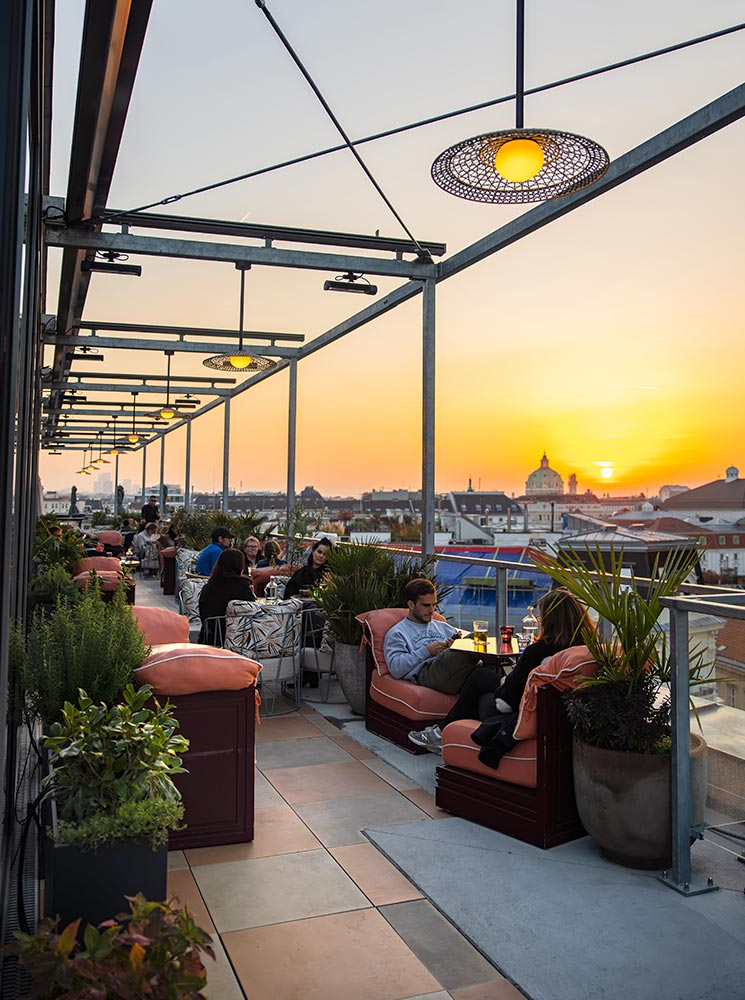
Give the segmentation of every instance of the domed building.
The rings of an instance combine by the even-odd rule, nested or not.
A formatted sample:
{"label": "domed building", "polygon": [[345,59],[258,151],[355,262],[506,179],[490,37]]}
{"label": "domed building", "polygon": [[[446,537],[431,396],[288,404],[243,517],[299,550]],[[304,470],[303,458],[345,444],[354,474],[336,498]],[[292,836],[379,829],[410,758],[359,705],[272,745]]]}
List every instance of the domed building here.
{"label": "domed building", "polygon": [[548,459],[544,451],[539,468],[530,474],[526,482],[526,497],[562,496],[564,492],[564,485],[562,477],[555,471],[550,468]]}

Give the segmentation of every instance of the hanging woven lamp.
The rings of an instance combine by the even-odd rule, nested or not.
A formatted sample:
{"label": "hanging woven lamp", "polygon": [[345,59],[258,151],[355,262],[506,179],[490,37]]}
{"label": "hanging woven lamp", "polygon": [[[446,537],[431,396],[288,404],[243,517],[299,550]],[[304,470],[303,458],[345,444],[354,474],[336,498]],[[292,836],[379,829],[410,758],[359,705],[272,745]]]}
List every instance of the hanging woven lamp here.
{"label": "hanging woven lamp", "polygon": [[245,288],[245,272],[250,268],[250,264],[236,263],[236,267],[240,272],[239,342],[237,350],[225,354],[209,357],[202,362],[205,366],[218,371],[241,372],[251,374],[271,369],[277,366],[276,361],[257,354],[243,348]]}
{"label": "hanging woven lamp", "polygon": [[145,417],[159,420],[170,421],[174,419],[188,419],[190,414],[178,410],[178,408],[170,403],[170,386],[171,358],[174,354],[174,350],[166,350],[165,353],[167,357],[167,383],[166,400],[165,404],[152,411],[146,412]]}
{"label": "hanging woven lamp", "polygon": [[431,173],[434,182],[446,192],[471,201],[498,204],[517,204],[544,201],[574,193],[594,183],[604,175],[610,164],[609,155],[604,148],[592,140],[577,134],[550,129],[524,128],[524,0],[517,0],[516,25],[516,124],[514,129],[482,134],[459,142],[442,152],[432,164]]}

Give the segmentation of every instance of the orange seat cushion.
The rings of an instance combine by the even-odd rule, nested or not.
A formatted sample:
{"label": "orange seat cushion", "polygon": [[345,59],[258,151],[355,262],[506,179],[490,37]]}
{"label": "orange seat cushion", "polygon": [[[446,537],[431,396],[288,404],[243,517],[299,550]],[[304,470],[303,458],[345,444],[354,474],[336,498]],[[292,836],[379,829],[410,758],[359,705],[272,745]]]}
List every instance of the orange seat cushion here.
{"label": "orange seat cushion", "polygon": [[543,662],[530,673],[520,705],[517,725],[514,732],[515,739],[522,740],[534,739],[537,734],[537,691],[540,686],[550,685],[560,691],[574,690],[582,677],[591,676],[596,672],[597,664],[586,646],[574,646],[558,652]]}
{"label": "orange seat cushion", "polygon": [[132,612],[147,642],[152,645],[167,643],[188,643],[189,637],[189,622],[187,617],[165,609],[136,606],[132,606]]}
{"label": "orange seat cushion", "polygon": [[118,546],[123,544],[123,537],[121,532],[117,530],[103,530],[98,532],[97,537],[100,542],[113,546]]}
{"label": "orange seat cushion", "polygon": [[135,673],[136,683],[141,686],[147,684],[152,686],[155,694],[177,696],[217,690],[238,690],[248,687],[255,682],[261,666],[252,660],[230,651],[210,646],[185,643],[171,643],[156,646]]}
{"label": "orange seat cushion", "polygon": [[[118,588],[123,577],[123,574],[112,571],[102,571],[95,574],[96,579],[102,586],[104,592],[114,591]],[[84,572],[73,577],[74,581],[80,589],[84,588],[91,583],[91,576],[90,572]]]}
{"label": "orange seat cushion", "polygon": [[93,571],[102,576],[106,572],[113,572],[122,573],[122,569],[120,560],[114,557],[101,556],[97,557],[87,557],[78,561],[75,566],[75,576]]}
{"label": "orange seat cushion", "polygon": [[[371,651],[377,673],[382,676],[389,673],[384,654],[384,641],[388,630],[408,615],[408,608],[387,608],[368,611],[356,616],[356,620],[367,627],[372,638]],[[437,620],[443,621],[447,620],[436,611],[433,617]],[[370,642],[366,633],[363,641]]]}
{"label": "orange seat cushion", "polygon": [[445,717],[457,700],[457,696],[444,694],[408,681],[394,678],[387,670],[384,674],[373,673],[371,678],[370,695],[373,701],[404,717],[413,721],[433,722]]}
{"label": "orange seat cushion", "polygon": [[448,724],[443,731],[442,740],[442,757],[445,764],[513,784],[533,788],[537,787],[537,739],[525,739],[504,756],[496,769],[489,767],[477,759],[481,748],[471,740],[471,734],[482,724],[474,720],[461,720]]}

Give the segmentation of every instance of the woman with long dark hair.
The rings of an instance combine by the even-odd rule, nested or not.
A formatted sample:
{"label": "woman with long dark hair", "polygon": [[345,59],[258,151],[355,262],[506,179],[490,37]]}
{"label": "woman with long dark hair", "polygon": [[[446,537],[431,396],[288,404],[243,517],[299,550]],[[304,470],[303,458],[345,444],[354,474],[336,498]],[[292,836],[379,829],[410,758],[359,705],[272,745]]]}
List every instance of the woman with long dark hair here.
{"label": "woman with long dark hair", "polygon": [[325,537],[315,541],[304,565],[291,576],[285,587],[284,595],[285,599],[298,595],[302,590],[309,590],[319,584],[328,568],[326,552],[332,545],[331,541]]}
{"label": "woman with long dark hair", "polygon": [[410,742],[434,752],[441,752],[441,730],[451,722],[468,719],[484,721],[497,715],[517,712],[530,672],[548,658],[561,650],[584,643],[583,635],[587,629],[595,629],[586,607],[567,590],[557,588],[547,593],[538,601],[537,610],[540,626],[535,641],[524,650],[512,672],[504,680],[492,669],[480,666],[470,674],[460,693],[458,700],[447,715],[439,724],[409,733]]}
{"label": "woman with long dark hair", "polygon": [[225,614],[228,603],[233,600],[252,601],[257,600],[249,578],[245,575],[246,563],[242,551],[232,548],[223,550],[214,566],[209,579],[200,592],[199,601],[199,608],[202,625],[198,642],[213,645],[222,645],[225,628]]}

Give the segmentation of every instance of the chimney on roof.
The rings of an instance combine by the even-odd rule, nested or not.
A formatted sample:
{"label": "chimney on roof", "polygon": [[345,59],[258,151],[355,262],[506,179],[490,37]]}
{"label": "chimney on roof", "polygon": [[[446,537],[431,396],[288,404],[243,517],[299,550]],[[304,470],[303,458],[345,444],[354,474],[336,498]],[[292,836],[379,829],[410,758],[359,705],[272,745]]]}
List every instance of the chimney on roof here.
{"label": "chimney on roof", "polygon": [[739,476],[739,471],[736,467],[732,466],[727,468],[725,482],[729,483],[738,480]]}

